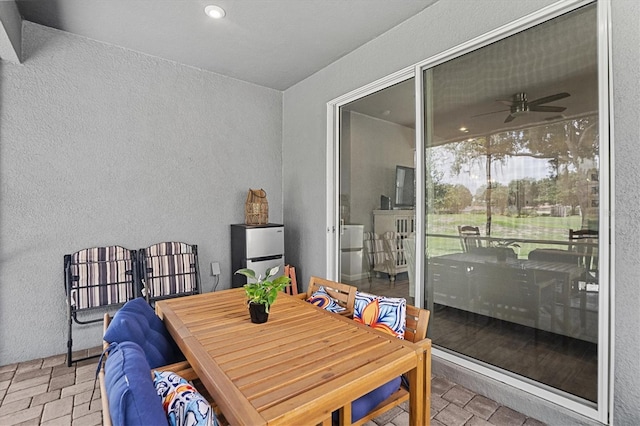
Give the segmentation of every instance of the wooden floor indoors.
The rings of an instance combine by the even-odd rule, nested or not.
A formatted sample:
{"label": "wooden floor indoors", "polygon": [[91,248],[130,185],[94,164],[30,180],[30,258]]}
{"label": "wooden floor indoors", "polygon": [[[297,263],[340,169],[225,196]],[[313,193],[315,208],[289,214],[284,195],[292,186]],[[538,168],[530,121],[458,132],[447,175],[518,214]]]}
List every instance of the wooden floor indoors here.
{"label": "wooden floor indoors", "polygon": [[[559,389],[595,402],[597,397],[597,345],[582,340],[574,339],[547,332],[537,331],[531,328],[470,313],[438,305],[432,314],[429,329],[429,335],[433,343],[491,364],[501,366],[514,372]],[[395,284],[391,284],[386,275],[373,278],[370,283],[366,278],[349,284],[357,286],[358,290],[386,296],[408,298],[409,284],[406,274],[399,274]],[[587,300],[588,306],[596,304],[598,300]],[[597,327],[597,323],[590,326]]]}

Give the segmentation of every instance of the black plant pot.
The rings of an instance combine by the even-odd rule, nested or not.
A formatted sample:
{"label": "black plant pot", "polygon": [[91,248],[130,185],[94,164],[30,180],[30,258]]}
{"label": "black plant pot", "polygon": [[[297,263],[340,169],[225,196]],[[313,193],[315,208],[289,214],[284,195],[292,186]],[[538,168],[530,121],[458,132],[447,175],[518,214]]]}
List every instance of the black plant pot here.
{"label": "black plant pot", "polygon": [[266,305],[262,304],[249,302],[248,308],[250,313],[251,321],[252,323],[256,323],[258,324],[266,322],[268,319],[268,312],[266,312]]}

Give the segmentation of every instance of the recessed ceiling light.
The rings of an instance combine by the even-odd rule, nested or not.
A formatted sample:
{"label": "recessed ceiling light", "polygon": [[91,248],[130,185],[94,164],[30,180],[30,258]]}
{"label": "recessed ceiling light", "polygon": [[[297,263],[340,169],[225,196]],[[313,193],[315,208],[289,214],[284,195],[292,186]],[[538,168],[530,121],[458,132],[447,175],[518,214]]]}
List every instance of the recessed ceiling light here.
{"label": "recessed ceiling light", "polygon": [[205,7],[205,13],[210,17],[215,19],[219,19],[223,18],[226,14],[226,12],[221,7],[213,5],[209,5]]}
{"label": "recessed ceiling light", "polygon": [[464,133],[468,132],[468,129],[466,127],[462,127],[458,129],[462,132],[466,132]]}

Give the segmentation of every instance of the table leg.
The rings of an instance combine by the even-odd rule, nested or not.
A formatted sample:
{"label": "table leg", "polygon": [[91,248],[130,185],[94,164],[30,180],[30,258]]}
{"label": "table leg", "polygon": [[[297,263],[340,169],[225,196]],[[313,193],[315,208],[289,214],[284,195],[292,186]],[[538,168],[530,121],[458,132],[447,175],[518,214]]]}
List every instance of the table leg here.
{"label": "table leg", "polygon": [[429,345],[426,350],[424,354],[424,380],[423,384],[424,394],[424,400],[423,415],[422,424],[426,425],[430,425],[430,410],[431,388],[431,346]]}
{"label": "table leg", "polygon": [[339,409],[339,425],[351,425],[352,413],[351,411],[352,405],[350,401],[348,404]]}
{"label": "table leg", "polygon": [[416,368],[408,372],[408,379],[410,388],[409,405],[409,424],[415,426],[425,425],[425,414],[425,384],[426,380],[425,373],[425,364],[424,360],[425,352],[422,348],[416,352],[418,360]]}
{"label": "table leg", "polygon": [[564,282],[563,300],[564,308],[563,317],[565,332],[567,336],[570,332],[570,305],[571,283],[568,276]]}

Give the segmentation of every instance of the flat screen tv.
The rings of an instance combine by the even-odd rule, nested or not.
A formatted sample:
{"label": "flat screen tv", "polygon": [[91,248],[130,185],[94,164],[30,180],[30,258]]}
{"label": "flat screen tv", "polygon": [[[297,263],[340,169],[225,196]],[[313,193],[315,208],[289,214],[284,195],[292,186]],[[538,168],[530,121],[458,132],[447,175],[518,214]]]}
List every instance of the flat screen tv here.
{"label": "flat screen tv", "polygon": [[415,208],[415,169],[410,167],[396,165],[395,186],[395,194],[394,207],[401,208]]}

